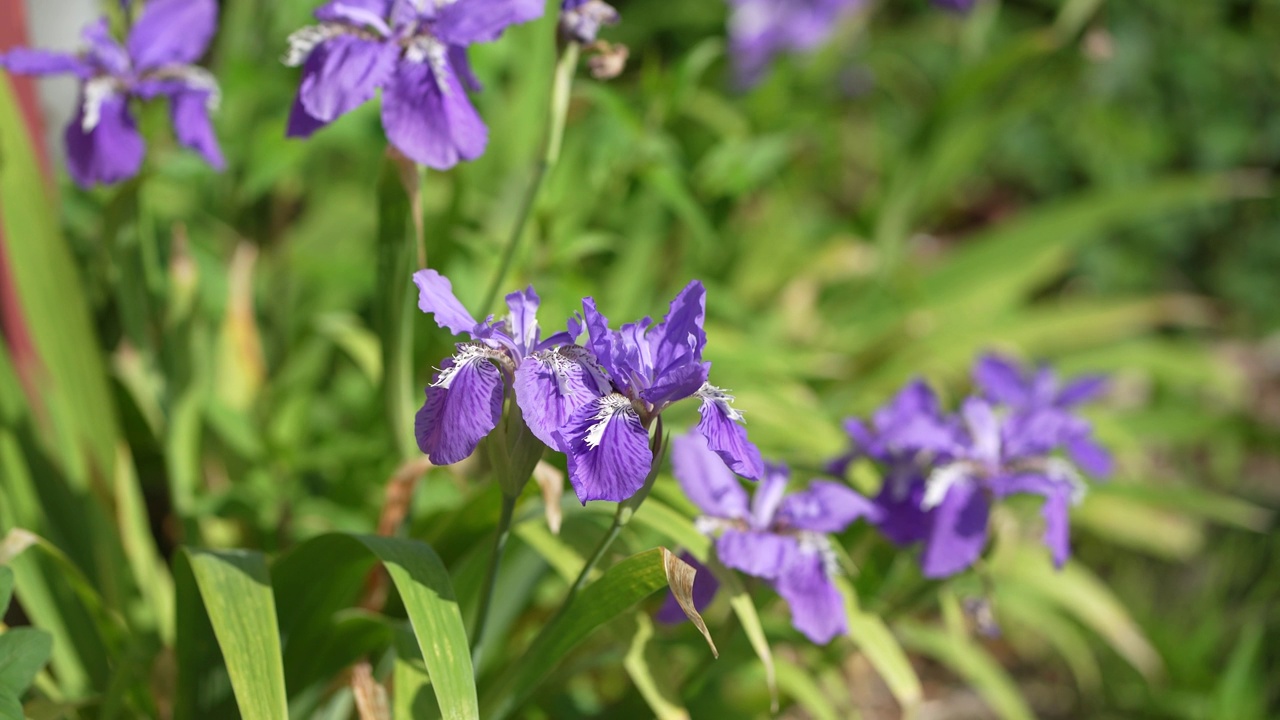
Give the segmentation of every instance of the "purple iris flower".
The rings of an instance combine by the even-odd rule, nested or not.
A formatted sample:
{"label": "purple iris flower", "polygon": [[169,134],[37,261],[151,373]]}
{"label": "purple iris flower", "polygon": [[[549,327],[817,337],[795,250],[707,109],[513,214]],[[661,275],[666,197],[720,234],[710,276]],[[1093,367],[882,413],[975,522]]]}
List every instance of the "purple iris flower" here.
{"label": "purple iris flower", "polygon": [[958,12],[966,12],[972,9],[976,3],[976,0],[933,0],[934,4],[945,9]]}
{"label": "purple iris flower", "polygon": [[[561,426],[552,430],[556,448],[567,455],[570,480],[580,500],[622,501],[639,491],[652,470],[653,457],[649,445],[649,427],[662,411],[671,404],[695,396],[701,401],[698,431],[734,471],[753,480],[761,475],[762,463],[758,449],[747,438],[742,413],[732,407],[733,396],[707,382],[710,363],[701,360],[706,337],[703,327],[705,311],[705,290],[699,281],[690,282],[672,301],[666,318],[655,326],[650,318],[612,330],[590,296],[583,301],[585,323],[589,336],[587,346],[610,381],[592,400],[576,409]],[[535,435],[553,428],[548,423],[539,428],[540,414],[520,403]]]}
{"label": "purple iris flower", "polygon": [[730,49],[734,65],[736,80],[741,87],[748,87],[758,82],[765,74],[776,56],[784,52],[805,53],[815,49],[827,41],[841,20],[864,4],[862,0],[729,0],[731,9],[728,28]]}
{"label": "purple iris flower", "polygon": [[784,465],[768,463],[751,499],[737,478],[701,435],[690,433],[672,440],[672,463],[675,476],[688,497],[704,514],[696,520],[700,530],[715,538],[716,557],[726,566],[768,581],[791,608],[793,626],[815,643],[824,644],[847,631],[847,621],[841,597],[831,578],[838,572],[828,534],[842,531],[858,518],[876,519],[880,510],[872,503],[844,485],[827,481],[813,481],[804,492],[785,495],[789,472]]}
{"label": "purple iris flower", "polygon": [[563,0],[561,5],[560,28],[562,36],[586,46],[594,43],[602,26],[616,24],[619,20],[619,13],[615,8],[601,0]]}
{"label": "purple iris flower", "polygon": [[1053,421],[1060,429],[1060,442],[1074,462],[1092,475],[1104,477],[1110,474],[1112,462],[1109,453],[1093,440],[1091,424],[1071,411],[1083,403],[1096,399],[1107,389],[1107,379],[1099,375],[1086,375],[1063,384],[1049,367],[1042,366],[1034,370],[1024,369],[1009,359],[990,354],[979,359],[973,370],[974,383],[988,400],[1006,405],[1028,421],[1045,424]]}
{"label": "purple iris flower", "polygon": [[332,0],[314,12],[319,24],[302,28],[291,35],[285,64],[303,67],[303,76],[286,131],[289,137],[306,137],[372,98],[382,88],[382,121],[390,143],[411,160],[436,169],[448,169],[461,161],[479,158],[487,144],[487,129],[465,93],[480,87],[471,70],[466,53],[471,44],[496,40],[507,26],[540,18],[544,8],[543,0]]}
{"label": "purple iris flower", "polygon": [[[478,323],[453,294],[450,281],[434,270],[424,269],[412,276],[419,289],[419,308],[434,317],[439,326],[471,340],[458,343],[456,355],[443,361],[431,385],[426,388],[426,401],[415,417],[415,433],[420,448],[433,463],[441,465],[456,463],[470,455],[481,440],[498,425],[507,388],[512,387],[522,408],[529,404],[524,396],[531,387],[544,390],[531,378],[545,369],[551,385],[538,398],[537,411],[544,417],[564,418],[608,388],[607,380],[586,351],[572,344],[582,330],[576,320],[570,320],[567,329],[542,339],[536,316],[540,301],[532,287],[506,296],[509,315],[496,323],[492,316]],[[544,443],[552,439],[535,424],[528,425]]]}
{"label": "purple iris flower", "polygon": [[123,46],[111,35],[106,17],[87,26],[82,35],[88,49],[76,54],[19,48],[0,55],[0,67],[19,74],[39,75],[72,73],[82,82],[77,113],[65,131],[69,173],[80,187],[119,182],[139,173],[146,148],[128,104],[132,98],[147,100],[162,96],[168,98],[175,135],[181,144],[201,154],[210,165],[220,170],[225,164],[208,114],[219,104],[219,88],[211,73],[192,64],[205,53],[217,27],[218,6],[215,0],[153,0],[148,2],[132,27]]}

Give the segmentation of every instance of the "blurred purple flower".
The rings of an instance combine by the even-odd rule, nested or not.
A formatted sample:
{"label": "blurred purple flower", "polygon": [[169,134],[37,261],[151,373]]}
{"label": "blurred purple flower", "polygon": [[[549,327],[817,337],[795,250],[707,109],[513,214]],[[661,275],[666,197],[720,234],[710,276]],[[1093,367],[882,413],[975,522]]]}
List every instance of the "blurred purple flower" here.
{"label": "blurred purple flower", "polygon": [[[695,575],[692,590],[692,599],[695,609],[701,613],[712,601],[719,587],[719,582],[710,569],[687,552],[683,552],[680,556],[682,560],[692,566],[695,571]],[[677,624],[689,619],[672,592],[669,589],[664,603],[655,614],[654,618],[659,622],[667,624]]]}
{"label": "blurred purple flower", "polygon": [[560,30],[563,37],[584,45],[594,43],[602,26],[616,24],[619,20],[619,13],[614,7],[601,0],[563,0],[561,7]]}
{"label": "blurred purple flower", "polygon": [[219,104],[219,88],[211,73],[192,64],[206,51],[217,27],[218,4],[213,0],[153,0],[145,5],[122,47],[110,33],[106,17],[86,27],[82,36],[88,48],[77,54],[19,48],[0,55],[0,67],[22,75],[73,74],[82,82],[78,111],[65,132],[69,173],[80,187],[119,182],[139,173],[146,148],[129,107],[130,98],[146,100],[161,96],[168,98],[175,135],[181,144],[200,153],[211,166],[221,170],[225,164],[208,114]]}
{"label": "blurred purple flower", "polygon": [[303,74],[286,133],[291,137],[306,137],[372,98],[380,87],[383,92],[382,121],[390,143],[411,160],[436,169],[448,169],[460,161],[478,158],[487,145],[487,129],[464,91],[480,89],[467,60],[467,49],[471,44],[496,40],[507,26],[540,18],[544,7],[542,0],[332,0],[314,12],[319,24],[302,28],[291,35],[285,65],[303,67]]}
{"label": "blurred purple flower", "polygon": [[[513,386],[522,408],[521,394],[528,394],[529,366],[547,367],[556,380],[555,392],[539,397],[543,413],[564,417],[608,386],[607,381],[584,350],[572,344],[582,330],[576,320],[570,320],[567,329],[543,339],[536,317],[540,300],[532,287],[505,296],[510,315],[496,323],[491,316],[478,323],[453,294],[450,281],[434,270],[424,269],[412,276],[419,289],[419,308],[435,317],[437,324],[457,335],[468,335],[471,341],[458,343],[456,355],[443,361],[431,385],[426,388],[426,401],[415,417],[415,433],[420,448],[435,465],[453,464],[469,456],[484,437],[495,428],[501,416],[506,387]],[[535,429],[533,433],[546,442],[549,438]],[[590,393],[582,389],[583,384],[595,385]]]}
{"label": "blurred purple flower", "polygon": [[730,51],[733,59],[736,80],[740,87],[748,87],[758,82],[765,74],[776,56],[784,52],[803,53],[811,51],[826,42],[842,19],[862,6],[865,0],[730,0],[730,13],[728,30]]}
{"label": "blurred purple flower", "polygon": [[[700,282],[693,281],[674,298],[663,322],[655,326],[649,318],[612,330],[590,296],[583,301],[585,323],[589,337],[587,346],[611,383],[590,402],[580,406],[560,427],[543,426],[542,432],[550,431],[557,443],[552,446],[567,454],[570,479],[580,501],[597,500],[623,501],[639,491],[652,469],[652,456],[648,444],[650,424],[671,404],[694,396],[701,400],[701,419],[696,428],[723,459],[738,473],[751,478],[759,477],[762,467],[759,451],[747,438],[742,414],[732,407],[733,396],[707,383],[710,364],[701,360],[706,338],[703,328],[705,292]],[[533,415],[525,409],[531,427],[538,431]]]}
{"label": "blurred purple flower", "polygon": [[716,556],[726,566],[767,580],[791,608],[793,626],[815,643],[824,644],[848,630],[842,598],[831,579],[837,572],[828,534],[842,531],[858,518],[876,519],[880,510],[872,503],[844,485],[827,481],[813,481],[804,492],[785,495],[789,472],[785,466],[767,463],[756,491],[751,499],[722,459],[709,448],[705,439],[694,432],[672,439],[673,472],[687,496],[704,514],[696,520],[700,530],[715,537]]}
{"label": "blurred purple flower", "polygon": [[934,4],[942,8],[958,12],[966,12],[972,9],[976,3],[976,0],[933,0]]}

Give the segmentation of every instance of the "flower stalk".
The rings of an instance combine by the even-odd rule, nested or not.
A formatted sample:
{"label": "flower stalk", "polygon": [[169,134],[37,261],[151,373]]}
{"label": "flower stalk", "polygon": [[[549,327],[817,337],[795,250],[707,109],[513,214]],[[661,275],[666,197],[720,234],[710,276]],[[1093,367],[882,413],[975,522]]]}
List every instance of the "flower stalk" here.
{"label": "flower stalk", "polygon": [[520,241],[523,236],[546,176],[558,161],[562,146],[565,124],[573,80],[582,47],[575,40],[564,43],[555,71],[547,131],[543,155],[535,165],[532,179],[523,199],[514,225],[504,247],[498,268],[486,293],[481,309],[482,316],[490,312],[508,273]]}

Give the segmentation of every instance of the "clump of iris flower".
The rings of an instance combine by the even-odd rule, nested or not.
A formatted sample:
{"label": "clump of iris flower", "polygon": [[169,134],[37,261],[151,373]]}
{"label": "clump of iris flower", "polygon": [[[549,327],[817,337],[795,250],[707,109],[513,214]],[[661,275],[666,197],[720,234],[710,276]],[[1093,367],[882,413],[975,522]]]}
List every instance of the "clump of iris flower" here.
{"label": "clump of iris flower", "polygon": [[762,79],[777,56],[782,53],[806,53],[817,49],[829,39],[841,20],[864,5],[863,0],[729,0],[730,12],[728,27],[730,52],[733,60],[736,81],[740,87],[749,87]]}
{"label": "clump of iris flower", "polygon": [[[832,579],[838,572],[828,534],[842,531],[859,518],[878,519],[880,511],[873,503],[846,486],[828,481],[813,481],[805,491],[786,495],[789,472],[785,466],[768,462],[753,496],[749,498],[742,485],[702,436],[692,433],[672,439],[672,470],[685,493],[703,514],[696,521],[700,530],[714,538],[716,556],[723,565],[766,580],[790,606],[793,626],[815,643],[824,644],[848,630],[843,601]],[[699,569],[693,590],[695,605],[708,603],[716,587],[713,578]],[[658,616],[662,621],[679,619],[673,611],[666,607]]]}
{"label": "clump of iris flower", "polygon": [[77,112],[65,132],[68,166],[72,179],[81,187],[119,182],[139,173],[146,149],[129,106],[132,99],[148,100],[162,96],[169,100],[174,133],[179,143],[201,154],[210,165],[220,170],[225,164],[208,114],[219,105],[219,87],[211,74],[193,64],[206,51],[217,27],[218,6],[215,0],[153,0],[145,5],[122,46],[111,34],[106,17],[87,26],[82,35],[87,48],[76,54],[19,48],[0,55],[0,67],[19,74],[41,75],[70,73],[82,83]]}
{"label": "clump of iris flower", "polygon": [[617,24],[620,16],[616,9],[602,0],[562,0],[559,26],[562,37],[584,45],[589,45],[595,42],[602,26]]}
{"label": "clump of iris flower", "polygon": [[468,45],[496,40],[508,26],[540,18],[544,8],[543,0],[333,0],[315,11],[319,24],[302,28],[291,35],[284,63],[303,68],[302,79],[286,132],[291,137],[306,137],[372,98],[382,89],[382,120],[389,142],[412,161],[441,170],[481,156],[487,144],[488,130],[470,102],[465,91],[481,89],[466,58]]}
{"label": "clump of iris flower", "polygon": [[[1025,372],[1007,359],[987,355],[975,365],[974,380],[982,395],[965,399],[957,416],[944,416],[931,390],[916,381],[876,415],[870,428],[855,420],[845,423],[855,446],[852,455],[865,457],[883,466],[886,481],[876,501],[883,511],[880,527],[891,540],[903,545],[923,541],[922,572],[929,577],[945,577],[966,569],[980,557],[987,541],[990,509],[994,502],[1018,493],[1043,496],[1044,541],[1059,568],[1069,558],[1069,508],[1080,500],[1087,488],[1079,468],[1101,478],[1110,472],[1110,455],[1093,440],[1091,425],[1072,411],[1076,406],[1102,392],[1103,379],[1089,376],[1061,387],[1051,371]],[[839,473],[847,457],[832,464]]]}
{"label": "clump of iris flower", "polygon": [[532,287],[506,296],[509,315],[498,322],[491,316],[482,322],[476,321],[452,292],[451,282],[434,270],[424,269],[412,276],[419,290],[419,308],[434,317],[439,326],[470,339],[456,345],[456,355],[443,361],[433,381],[426,389],[426,399],[415,420],[415,433],[420,448],[435,465],[453,464],[471,455],[480,441],[498,426],[507,389],[515,389],[518,401],[523,389],[535,389],[528,377],[548,367],[556,386],[538,398],[540,417],[531,425],[542,442],[550,441],[549,433],[539,431],[545,423],[563,419],[607,387],[607,381],[584,350],[572,344],[581,332],[579,323],[571,318],[566,329],[543,339],[536,315],[541,301]]}
{"label": "clump of iris flower", "polygon": [[[732,406],[733,396],[707,382],[711,363],[701,360],[707,337],[703,328],[706,292],[700,282],[692,281],[672,300],[667,316],[656,326],[649,317],[613,331],[591,297],[583,300],[583,314],[589,338],[586,346],[609,380],[607,388],[586,404],[581,405],[553,435],[556,448],[567,455],[570,480],[580,500],[623,501],[640,491],[654,466],[648,442],[650,426],[668,406],[685,399],[699,398],[701,419],[696,428],[710,446],[735,472],[752,479],[760,477],[762,463],[758,449],[747,438],[743,415]],[[533,414],[524,408],[533,428]]]}

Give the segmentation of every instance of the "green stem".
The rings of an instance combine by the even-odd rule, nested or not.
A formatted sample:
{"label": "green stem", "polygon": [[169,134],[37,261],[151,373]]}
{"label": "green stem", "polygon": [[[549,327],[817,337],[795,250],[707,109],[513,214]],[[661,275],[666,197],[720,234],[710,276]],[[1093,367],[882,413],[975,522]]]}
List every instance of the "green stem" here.
{"label": "green stem", "polygon": [[510,532],[517,497],[509,496],[504,494],[501,503],[501,512],[494,544],[481,592],[480,603],[476,618],[476,623],[472,641],[472,661],[474,667],[479,667],[480,652],[490,612],[499,567]]}
{"label": "green stem", "polygon": [[535,164],[533,177],[520,206],[516,221],[504,247],[498,268],[490,284],[481,308],[480,317],[487,315],[491,310],[508,273],[546,176],[559,160],[572,84],[579,57],[580,47],[577,42],[567,42],[557,63],[553,85],[547,132],[543,157]]}
{"label": "green stem", "polygon": [[608,531],[584,566],[568,593],[557,616],[569,608],[580,591],[587,583],[593,570],[608,551],[628,521],[631,513],[624,513],[623,505],[620,504]]}

